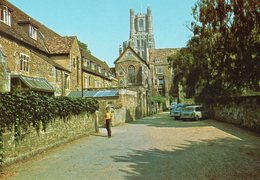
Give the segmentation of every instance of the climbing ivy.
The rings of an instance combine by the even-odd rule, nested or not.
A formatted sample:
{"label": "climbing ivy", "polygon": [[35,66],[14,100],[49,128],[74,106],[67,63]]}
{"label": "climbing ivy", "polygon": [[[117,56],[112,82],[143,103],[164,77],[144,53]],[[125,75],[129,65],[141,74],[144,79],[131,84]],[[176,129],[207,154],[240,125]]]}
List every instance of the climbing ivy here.
{"label": "climbing ivy", "polygon": [[50,97],[46,96],[33,92],[11,92],[9,93],[0,94],[0,171],[1,169],[1,165],[3,162],[3,133],[6,131],[14,131],[14,139],[17,145],[21,140],[21,132],[22,130],[26,132],[30,126],[34,127],[34,128],[39,136],[41,130],[46,131],[49,123],[51,123],[56,119],[60,119],[66,122],[71,115],[77,115],[85,112],[90,113],[94,113],[98,108],[98,102],[94,99],[79,98],[59,97]]}

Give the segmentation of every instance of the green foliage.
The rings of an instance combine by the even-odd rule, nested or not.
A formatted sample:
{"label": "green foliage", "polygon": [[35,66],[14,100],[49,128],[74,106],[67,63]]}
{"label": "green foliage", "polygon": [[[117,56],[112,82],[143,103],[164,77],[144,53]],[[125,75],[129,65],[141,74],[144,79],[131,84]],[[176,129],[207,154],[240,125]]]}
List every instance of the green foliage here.
{"label": "green foliage", "polygon": [[66,122],[70,115],[78,115],[85,112],[90,113],[94,113],[98,108],[98,102],[94,99],[77,98],[73,99],[66,97],[49,97],[45,96],[32,92],[9,92],[11,93],[0,94],[0,153],[0,166],[2,161],[3,156],[2,133],[7,130],[12,131],[14,128],[15,140],[18,144],[21,139],[21,130],[27,131],[30,126],[33,126],[39,135],[41,126],[45,132],[49,123],[50,123],[59,117]]}
{"label": "green foliage", "polygon": [[88,45],[87,44],[82,42],[78,40],[78,42],[80,49],[82,49],[89,53],[90,53],[92,52],[88,49]]}
{"label": "green foliage", "polygon": [[151,99],[152,102],[161,103],[162,103],[166,100],[163,98],[164,97],[159,94],[152,96]]}
{"label": "green foliage", "polygon": [[260,23],[259,19],[260,15],[259,8],[259,4],[257,0],[252,0],[248,1],[242,0],[198,0],[192,11],[194,20],[191,24],[191,29],[194,35],[187,44],[187,48],[181,51],[173,57],[170,58],[173,67],[176,71],[175,81],[183,84],[189,94],[194,94],[196,89],[199,96],[215,96],[240,94],[241,92],[251,90],[256,91],[260,91],[260,61],[259,54],[260,38],[259,33]]}

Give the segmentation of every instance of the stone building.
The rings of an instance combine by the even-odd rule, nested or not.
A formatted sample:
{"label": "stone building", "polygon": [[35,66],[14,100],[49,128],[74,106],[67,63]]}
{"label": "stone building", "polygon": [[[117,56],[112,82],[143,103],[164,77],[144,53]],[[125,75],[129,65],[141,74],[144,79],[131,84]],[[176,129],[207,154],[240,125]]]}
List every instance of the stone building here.
{"label": "stone building", "polygon": [[[119,52],[119,59],[125,57],[122,63],[118,63],[118,59],[115,63],[116,69],[116,77],[119,81],[119,85],[123,86],[127,88],[132,88],[128,83],[129,76],[126,71],[130,68],[132,62],[129,57],[127,59],[127,55],[129,51],[136,56],[140,56],[138,58],[143,60],[139,62],[144,62],[147,66],[149,77],[146,79],[147,83],[147,87],[143,86],[142,92],[146,91],[153,97],[157,96],[161,96],[163,99],[163,104],[157,105],[159,104],[155,104],[157,110],[160,109],[166,109],[170,107],[170,100],[174,97],[173,90],[173,73],[172,69],[169,65],[167,58],[172,55],[179,49],[173,48],[155,49],[155,43],[153,30],[152,13],[151,9],[147,7],[147,14],[139,13],[134,15],[134,10],[130,8],[130,36],[128,41],[123,43],[123,47],[120,47]],[[146,100],[151,107],[146,108],[152,111],[152,106],[154,106],[152,98],[147,98]],[[141,73],[138,78],[140,78],[142,75]]]}
{"label": "stone building", "polygon": [[150,110],[149,102],[148,98],[150,95],[150,84],[149,80],[151,79],[150,70],[148,63],[135,52],[137,51],[133,50],[129,45],[115,61],[115,67],[116,77],[118,80],[118,86],[122,88],[127,88],[128,90],[132,90],[138,92],[138,103],[139,107],[137,109],[142,115],[143,116],[148,115]]}
{"label": "stone building", "polygon": [[85,51],[82,51],[83,65],[83,89],[96,89],[112,87],[117,86],[117,80],[114,78],[112,73],[109,67],[106,62],[101,60],[89,53]]}
{"label": "stone building", "polygon": [[[77,37],[75,36],[61,36],[28,15],[7,1],[3,0],[0,0],[0,45],[1,49],[0,54],[0,66],[0,83],[1,91],[7,91],[15,89],[32,90],[50,94],[54,94],[57,96],[70,94],[68,92],[81,90],[87,83],[83,86],[82,82],[87,79],[82,77],[82,56]],[[95,81],[98,87],[99,83],[110,85],[107,81],[101,82],[105,79],[112,81],[105,76],[101,74],[94,74],[94,75],[101,79]],[[101,69],[110,69],[104,63],[100,65]],[[93,75],[90,71],[84,71],[84,74],[89,74]]]}
{"label": "stone building", "polygon": [[177,96],[173,93],[173,70],[171,66],[169,66],[168,57],[179,51],[179,48],[166,48],[162,49],[150,49],[149,52],[149,56],[150,60],[149,62],[152,73],[152,95],[159,94],[164,97],[165,97],[165,101],[164,108],[169,108],[170,106],[170,97],[172,97],[173,98]]}

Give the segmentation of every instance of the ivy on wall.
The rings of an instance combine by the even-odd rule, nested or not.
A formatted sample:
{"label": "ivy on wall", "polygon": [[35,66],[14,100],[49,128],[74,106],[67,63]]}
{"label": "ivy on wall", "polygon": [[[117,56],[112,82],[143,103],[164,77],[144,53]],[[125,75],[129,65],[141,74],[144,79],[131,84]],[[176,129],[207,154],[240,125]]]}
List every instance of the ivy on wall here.
{"label": "ivy on wall", "polygon": [[11,93],[0,94],[0,166],[3,162],[3,153],[4,149],[3,144],[3,132],[10,131],[14,132],[14,140],[18,145],[21,140],[21,130],[27,131],[30,126],[33,126],[39,136],[41,130],[46,131],[49,123],[51,123],[57,119],[61,119],[66,123],[71,115],[78,115],[85,112],[90,113],[94,113],[98,108],[98,102],[94,99],[79,98],[59,97],[50,97],[42,95],[32,92],[9,92]]}

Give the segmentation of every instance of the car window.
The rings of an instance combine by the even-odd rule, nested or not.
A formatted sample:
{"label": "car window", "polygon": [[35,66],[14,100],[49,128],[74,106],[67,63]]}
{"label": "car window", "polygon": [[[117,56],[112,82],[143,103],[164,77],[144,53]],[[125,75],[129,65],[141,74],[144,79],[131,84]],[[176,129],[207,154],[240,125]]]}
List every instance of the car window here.
{"label": "car window", "polygon": [[191,107],[187,107],[182,110],[184,111],[193,111],[195,109]]}
{"label": "car window", "polygon": [[204,111],[204,108],[202,107],[196,107],[196,111]]}

